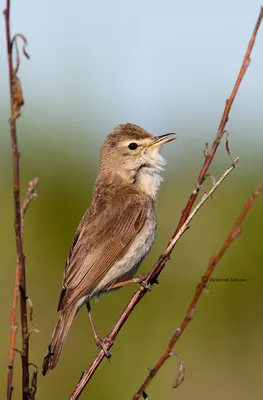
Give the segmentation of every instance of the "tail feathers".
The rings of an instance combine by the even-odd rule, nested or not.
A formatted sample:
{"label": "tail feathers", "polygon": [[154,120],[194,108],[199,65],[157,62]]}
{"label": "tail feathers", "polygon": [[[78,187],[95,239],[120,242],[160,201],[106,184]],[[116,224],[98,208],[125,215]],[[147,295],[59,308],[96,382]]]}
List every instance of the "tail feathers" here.
{"label": "tail feathers", "polygon": [[53,369],[56,365],[59,359],[65,341],[70,327],[73,321],[76,312],[76,308],[70,308],[68,311],[62,312],[60,317],[53,332],[50,345],[49,345],[47,354],[44,359],[42,367],[42,374],[45,375]]}

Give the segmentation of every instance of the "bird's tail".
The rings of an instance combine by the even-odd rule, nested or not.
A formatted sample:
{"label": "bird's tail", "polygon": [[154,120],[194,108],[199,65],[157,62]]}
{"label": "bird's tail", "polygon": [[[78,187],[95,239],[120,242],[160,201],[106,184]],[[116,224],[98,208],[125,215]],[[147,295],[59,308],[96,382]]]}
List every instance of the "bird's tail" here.
{"label": "bird's tail", "polygon": [[42,367],[42,374],[45,375],[55,367],[59,359],[65,341],[70,327],[74,318],[76,311],[76,307],[72,307],[67,310],[61,313],[60,317],[53,332],[50,345],[49,345],[47,354],[44,359]]}

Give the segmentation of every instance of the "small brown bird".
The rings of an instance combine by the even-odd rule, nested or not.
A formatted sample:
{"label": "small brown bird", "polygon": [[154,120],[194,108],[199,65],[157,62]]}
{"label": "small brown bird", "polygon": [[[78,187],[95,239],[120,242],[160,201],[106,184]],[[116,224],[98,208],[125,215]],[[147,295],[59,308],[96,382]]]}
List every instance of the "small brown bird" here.
{"label": "small brown bird", "polygon": [[75,315],[82,306],[86,303],[97,345],[103,348],[103,342],[97,335],[91,313],[89,301],[93,298],[120,287],[121,283],[133,278],[143,260],[153,245],[156,234],[156,226],[155,205],[157,193],[162,180],[160,173],[163,169],[165,161],[159,152],[161,146],[176,138],[172,133],[156,137],[136,125],[128,123],[116,127],[107,137],[101,149],[99,171],[94,189],[92,203],[82,219],[76,232],[65,266],[60,299],[58,307],[60,317],[54,330],[47,354],[44,360],[42,371],[44,376],[56,366],[69,330]]}

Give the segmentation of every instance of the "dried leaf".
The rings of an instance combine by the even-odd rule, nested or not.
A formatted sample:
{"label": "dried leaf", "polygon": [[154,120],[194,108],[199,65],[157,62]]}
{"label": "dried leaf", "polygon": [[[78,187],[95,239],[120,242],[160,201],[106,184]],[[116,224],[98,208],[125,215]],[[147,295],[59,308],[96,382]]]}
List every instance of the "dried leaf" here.
{"label": "dried leaf", "polygon": [[15,73],[15,71],[13,71],[12,82],[12,119],[17,119],[20,115],[21,107],[23,106],[24,102],[23,94],[20,80]]}
{"label": "dried leaf", "polygon": [[28,301],[30,313],[29,311],[30,322],[32,323],[33,326],[33,303],[32,301],[29,297],[27,299]]}
{"label": "dried leaf", "polygon": [[217,180],[216,179],[212,174],[208,173],[205,175],[205,178],[210,177],[212,181],[213,186],[216,184]]}
{"label": "dried leaf", "polygon": [[31,386],[29,388],[29,398],[30,400],[34,400],[35,399],[35,395],[37,390],[37,383],[38,373],[38,369],[36,365],[32,363],[29,363],[30,366],[31,364],[34,368],[31,380]]}
{"label": "dried leaf", "polygon": [[229,156],[230,156],[229,140],[229,132],[228,130],[224,130],[224,134],[226,135],[226,150]]}
{"label": "dried leaf", "polygon": [[185,367],[183,362],[177,353],[173,352],[170,353],[171,356],[175,356],[177,357],[179,361],[178,370],[177,376],[172,386],[172,388],[176,388],[179,387],[184,380],[185,378]]}
{"label": "dried leaf", "polygon": [[28,336],[29,336],[33,333],[37,333],[41,332],[37,329],[32,329],[28,332]]}

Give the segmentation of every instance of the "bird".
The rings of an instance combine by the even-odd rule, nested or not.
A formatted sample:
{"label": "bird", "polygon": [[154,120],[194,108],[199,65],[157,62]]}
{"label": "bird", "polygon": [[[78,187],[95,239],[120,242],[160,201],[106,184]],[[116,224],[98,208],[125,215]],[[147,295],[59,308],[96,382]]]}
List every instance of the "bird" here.
{"label": "bird", "polygon": [[165,144],[175,139],[176,135],[171,133],[155,136],[137,125],[130,123],[118,125],[106,138],[100,152],[100,161],[98,174],[93,191],[93,196],[90,206],[80,221],[65,264],[60,298],[58,308],[60,315],[52,335],[51,341],[43,362],[42,371],[44,376],[55,367],[58,361],[70,327],[76,314],[83,305],[87,306],[96,344],[103,349],[103,341],[98,336],[91,312],[90,301],[106,293],[119,289],[123,283],[133,279],[141,263],[151,249],[156,236],[156,215],[155,210],[157,194],[162,180],[161,173],[166,162],[160,153],[160,148]]}

